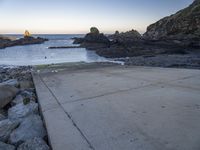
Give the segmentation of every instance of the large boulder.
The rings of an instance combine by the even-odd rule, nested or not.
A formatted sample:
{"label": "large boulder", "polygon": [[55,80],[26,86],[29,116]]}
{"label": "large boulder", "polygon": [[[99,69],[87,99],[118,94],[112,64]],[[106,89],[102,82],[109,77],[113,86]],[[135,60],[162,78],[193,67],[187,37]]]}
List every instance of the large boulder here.
{"label": "large boulder", "polygon": [[[15,150],[15,146],[1,142],[0,143],[0,150]],[[28,149],[27,148],[27,150],[28,150]]]}
{"label": "large boulder", "polygon": [[15,122],[14,120],[14,122],[9,120],[10,119],[8,119],[0,121],[0,141],[7,142],[8,139],[11,133],[19,124],[19,122]]}
{"label": "large boulder", "polygon": [[48,146],[42,138],[34,138],[29,140],[28,140],[24,143],[19,146],[17,150],[50,150],[49,146]]}
{"label": "large boulder", "polygon": [[38,114],[38,104],[34,102],[31,102],[27,104],[22,103],[18,104],[15,106],[11,107],[8,111],[8,117],[10,120],[19,121],[21,122],[26,117],[33,114]]}
{"label": "large boulder", "polygon": [[36,115],[32,115],[28,117],[24,119],[25,120],[21,122],[20,126],[11,133],[9,141],[13,144],[15,145],[19,145],[28,140],[30,140],[36,137],[39,138],[44,138],[46,135],[47,134],[45,128],[44,128],[42,120],[40,116]]}
{"label": "large boulder", "polygon": [[187,45],[194,45],[200,46],[200,0],[195,0],[190,6],[177,12],[177,13],[170,16],[166,17],[151,25],[147,28],[147,32],[143,35],[145,39],[156,40],[167,40],[165,39],[172,40],[177,40],[182,41]]}
{"label": "large boulder", "polygon": [[17,79],[10,79],[4,82],[0,83],[0,85],[8,85],[13,86],[18,88],[19,87],[19,83]]}
{"label": "large boulder", "polygon": [[11,102],[18,92],[19,90],[15,87],[8,85],[0,85],[0,108],[3,108],[4,107]]}

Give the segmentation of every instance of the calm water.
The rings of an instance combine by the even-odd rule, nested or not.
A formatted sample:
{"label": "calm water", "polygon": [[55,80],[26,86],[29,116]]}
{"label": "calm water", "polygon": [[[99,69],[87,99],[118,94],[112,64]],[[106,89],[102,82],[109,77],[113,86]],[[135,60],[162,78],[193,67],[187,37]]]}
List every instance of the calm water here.
{"label": "calm water", "polygon": [[[72,62],[97,62],[106,61],[106,59],[95,54],[95,52],[91,51],[87,51],[87,50],[83,48],[69,49],[48,49],[48,47],[53,46],[71,46],[73,41],[71,38],[74,37],[80,37],[84,35],[36,35],[40,37],[48,38],[50,40],[43,44],[20,46],[11,47],[4,49],[0,49],[0,65],[28,65],[49,64],[55,63]],[[19,38],[23,36],[18,35],[14,35]]]}

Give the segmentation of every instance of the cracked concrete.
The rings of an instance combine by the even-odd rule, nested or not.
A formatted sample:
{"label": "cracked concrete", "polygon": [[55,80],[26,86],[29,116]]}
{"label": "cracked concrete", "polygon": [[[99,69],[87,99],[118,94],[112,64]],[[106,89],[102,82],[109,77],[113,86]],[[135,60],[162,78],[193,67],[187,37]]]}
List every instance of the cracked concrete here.
{"label": "cracked concrete", "polygon": [[81,65],[75,69],[64,67],[59,72],[51,72],[57,68],[51,68],[43,70],[33,73],[33,77],[37,92],[41,109],[46,125],[50,142],[54,150],[112,150],[181,150],[186,150],[190,149],[195,150],[200,150],[200,118],[200,70],[176,69],[144,67],[128,67],[124,66],[91,64],[93,67]]}

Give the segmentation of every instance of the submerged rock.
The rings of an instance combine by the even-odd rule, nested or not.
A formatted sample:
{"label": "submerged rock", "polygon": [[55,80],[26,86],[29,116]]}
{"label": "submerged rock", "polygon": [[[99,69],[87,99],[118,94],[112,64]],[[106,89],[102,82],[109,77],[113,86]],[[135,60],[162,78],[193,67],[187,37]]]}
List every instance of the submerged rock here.
{"label": "submerged rock", "polygon": [[36,115],[32,115],[26,118],[21,122],[20,126],[11,133],[9,141],[13,144],[16,145],[18,145],[28,140],[30,140],[36,137],[40,138],[44,138],[46,136],[46,132],[42,121],[40,116]]}
{"label": "submerged rock", "polygon": [[19,90],[16,88],[12,86],[8,85],[0,85],[0,108],[3,108],[4,107],[11,102],[18,92]]}
{"label": "submerged rock", "polygon": [[0,141],[6,142],[8,139],[11,133],[19,124],[18,122],[14,122],[9,120],[10,119],[8,119],[0,121]]}
{"label": "submerged rock", "polygon": [[[15,150],[15,146],[1,142],[0,143],[0,150]],[[27,150],[28,150],[28,149],[27,148]]]}
{"label": "submerged rock", "polygon": [[23,121],[24,118],[30,115],[34,114],[38,114],[38,104],[34,102],[30,102],[29,104],[25,105],[24,104],[24,103],[17,104],[16,106],[11,107],[8,111],[8,118],[11,120],[21,121],[19,122]]}
{"label": "submerged rock", "polygon": [[42,138],[34,138],[30,140],[28,140],[24,143],[19,146],[17,150],[50,150],[49,146],[48,146]]}

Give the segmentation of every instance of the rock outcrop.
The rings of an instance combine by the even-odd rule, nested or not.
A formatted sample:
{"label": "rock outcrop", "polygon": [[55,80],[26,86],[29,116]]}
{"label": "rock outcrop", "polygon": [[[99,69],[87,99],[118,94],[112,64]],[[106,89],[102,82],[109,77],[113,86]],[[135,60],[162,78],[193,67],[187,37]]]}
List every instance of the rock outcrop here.
{"label": "rock outcrop", "polygon": [[90,30],[90,33],[86,34],[87,35],[83,38],[74,38],[74,44],[80,44],[81,47],[85,47],[92,50],[95,49],[101,48],[104,47],[108,47],[110,45],[110,41],[104,34],[99,32],[99,31],[96,27],[92,27]]}
{"label": "rock outcrop", "polygon": [[8,39],[0,38],[0,49],[7,48],[5,47],[19,46],[26,45],[37,44],[41,44],[48,40],[43,38],[37,37],[38,38],[30,37],[26,36],[28,37],[20,38],[22,39],[12,40]]}
{"label": "rock outcrop", "polygon": [[200,46],[200,0],[195,0],[190,6],[177,12],[177,13],[170,16],[166,17],[151,25],[147,28],[147,32],[144,34],[144,38],[148,40],[173,40],[177,44],[182,44],[186,46]]}
{"label": "rock outcrop", "polygon": [[124,43],[125,42],[134,42],[136,40],[141,40],[142,37],[140,33],[136,30],[133,30],[129,31],[120,33],[117,31],[116,30],[115,34],[109,36],[110,39],[115,41],[118,42]]}

